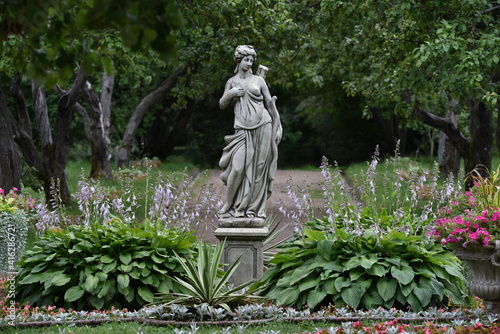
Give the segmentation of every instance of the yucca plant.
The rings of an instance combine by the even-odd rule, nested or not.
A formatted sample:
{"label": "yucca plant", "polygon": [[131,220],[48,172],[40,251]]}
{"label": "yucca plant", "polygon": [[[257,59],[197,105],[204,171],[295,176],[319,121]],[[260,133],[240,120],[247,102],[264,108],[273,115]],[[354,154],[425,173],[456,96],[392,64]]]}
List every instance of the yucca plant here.
{"label": "yucca plant", "polygon": [[214,246],[203,243],[198,244],[198,258],[191,256],[187,258],[183,258],[176,254],[175,256],[184,269],[186,278],[173,277],[171,278],[188,290],[186,293],[158,293],[155,304],[165,303],[168,305],[177,304],[191,307],[202,304],[207,304],[211,313],[213,313],[214,307],[222,307],[231,313],[231,306],[235,306],[251,300],[263,299],[243,290],[253,282],[253,280],[231,289],[229,281],[240,263],[241,254],[233,264],[228,267],[226,271],[221,271],[221,259],[224,248],[225,241]]}

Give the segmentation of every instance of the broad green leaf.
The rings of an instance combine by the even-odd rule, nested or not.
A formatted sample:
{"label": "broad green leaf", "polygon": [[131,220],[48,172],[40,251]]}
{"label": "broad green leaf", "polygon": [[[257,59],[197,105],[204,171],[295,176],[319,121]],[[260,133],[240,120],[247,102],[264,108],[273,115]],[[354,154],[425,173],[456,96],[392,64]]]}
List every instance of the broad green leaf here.
{"label": "broad green leaf", "polygon": [[132,264],[125,265],[123,264],[121,265],[120,265],[118,269],[123,272],[126,273],[130,272],[132,270],[133,266]]}
{"label": "broad green leaf", "polygon": [[64,300],[67,302],[71,302],[75,301],[79,299],[83,296],[84,292],[85,291],[78,286],[74,286],[66,291],[64,295]]}
{"label": "broad green leaf", "polygon": [[327,260],[331,260],[331,256],[333,248],[334,248],[335,244],[334,240],[319,240],[317,244],[318,251],[321,256]]}
{"label": "broad green leaf", "polygon": [[293,271],[291,276],[290,279],[290,285],[296,284],[298,282],[302,280],[311,274],[314,270],[309,268],[299,267]]}
{"label": "broad green leaf", "polygon": [[151,258],[154,262],[159,263],[163,263],[165,260],[164,259],[160,257],[155,254],[151,254]]}
{"label": "broad green leaf", "polygon": [[127,288],[129,285],[129,276],[125,274],[119,274],[117,277],[117,282],[119,287],[123,288]]}
{"label": "broad green leaf", "polygon": [[42,273],[37,273],[35,274],[28,274],[25,278],[20,281],[20,284],[30,284],[38,282],[40,282],[43,280],[45,280],[47,275],[45,275]]}
{"label": "broad green leaf", "polygon": [[135,293],[133,288],[129,286],[126,290],[125,288],[126,293],[124,294],[125,298],[129,303],[133,301],[135,296]]}
{"label": "broad green leaf", "polygon": [[420,279],[420,284],[428,287],[429,288],[431,293],[436,295],[441,299],[443,298],[444,294],[444,284],[439,281],[435,279],[428,279],[424,277],[423,277],[421,278]]}
{"label": "broad green leaf", "polygon": [[337,291],[341,291],[342,289],[351,285],[351,281],[350,278],[341,277],[337,277],[339,278],[335,279],[335,287]]}
{"label": "broad green leaf", "polygon": [[318,286],[313,290],[308,293],[307,302],[308,306],[312,309],[316,308],[317,305],[323,301],[323,300],[327,295],[326,291],[320,286]]}
{"label": "broad green leaf", "polygon": [[400,283],[405,285],[408,284],[414,279],[415,275],[412,268],[410,266],[404,265],[406,266],[401,266],[401,268],[394,266],[391,269],[391,275],[400,282]]}
{"label": "broad green leaf", "polygon": [[305,279],[299,283],[299,291],[301,291],[301,292],[312,288],[317,287],[320,281],[320,277],[312,277]]}
{"label": "broad green leaf", "polygon": [[410,305],[413,312],[419,312],[423,309],[418,298],[412,293],[407,297],[407,301],[409,305]]}
{"label": "broad green leaf", "polygon": [[432,294],[429,288],[423,284],[418,284],[414,287],[413,292],[414,294],[418,299],[422,307],[426,307],[430,303],[432,296]]}
{"label": "broad green leaf", "polygon": [[71,280],[71,277],[65,274],[60,274],[55,276],[54,276],[51,281],[51,284],[54,286],[63,286]]}
{"label": "broad green leaf", "polygon": [[355,309],[356,309],[361,301],[362,295],[363,294],[359,285],[355,283],[353,283],[348,287],[344,288],[341,292],[342,299],[343,299],[345,303]]}
{"label": "broad green leaf", "polygon": [[356,268],[349,271],[349,276],[351,280],[352,281],[358,280],[357,279],[365,274],[365,270],[362,268]]}
{"label": "broad green leaf", "polygon": [[390,267],[387,267],[377,263],[374,264],[370,267],[372,268],[367,269],[367,273],[374,276],[383,277],[390,271]]}
{"label": "broad green leaf", "polygon": [[99,281],[103,282],[107,280],[108,274],[101,271],[97,271],[99,272],[96,272],[95,276],[99,279]]}
{"label": "broad green leaf", "polygon": [[327,279],[329,280],[325,281],[324,286],[325,291],[329,294],[332,295],[336,294],[338,291],[335,286],[335,279]]}
{"label": "broad green leaf", "polygon": [[134,252],[132,256],[135,259],[147,257],[150,255],[150,252],[146,251],[136,251],[138,252]]}
{"label": "broad green leaf", "polygon": [[98,310],[99,310],[103,307],[104,303],[104,299],[96,297],[98,296],[90,296],[90,302],[93,306],[94,307]]}
{"label": "broad green leaf", "polygon": [[361,261],[360,264],[363,268],[368,269],[369,269],[378,261],[378,257],[374,254],[369,254],[361,257]]}
{"label": "broad green leaf", "polygon": [[98,286],[99,282],[99,278],[93,275],[88,275],[85,281],[85,290],[89,292],[93,292]]}
{"label": "broad green leaf", "polygon": [[345,270],[348,271],[359,266],[361,266],[362,258],[357,256],[355,257],[351,257],[353,258],[349,259],[345,265]]}
{"label": "broad green leaf", "polygon": [[381,277],[377,282],[377,290],[382,299],[386,302],[392,298],[394,297],[396,289],[397,289],[398,285],[397,281],[394,279],[390,279],[385,277]]}
{"label": "broad green leaf", "polygon": [[101,289],[98,294],[97,297],[100,298],[104,298],[107,294],[109,291],[112,284],[112,281],[110,280],[108,280],[103,282]]}
{"label": "broad green leaf", "polygon": [[281,292],[277,298],[276,303],[279,305],[283,305],[290,306],[294,304],[298,298],[300,293],[299,288],[295,286],[293,286],[281,291]]}
{"label": "broad green leaf", "polygon": [[111,263],[115,260],[108,255],[105,255],[101,257],[100,262],[102,263],[109,264],[107,263]]}
{"label": "broad green leaf", "polygon": [[138,294],[146,301],[150,303],[153,302],[154,298],[154,296],[150,289],[146,286],[140,286],[138,289]]}
{"label": "broad green leaf", "polygon": [[116,268],[117,265],[115,261],[114,261],[111,263],[105,264],[102,269],[103,272],[108,273],[112,271]]}
{"label": "broad green leaf", "polygon": [[130,263],[132,259],[132,257],[130,253],[126,253],[124,254],[120,254],[119,257],[120,261],[124,264],[126,265],[130,264]]}
{"label": "broad green leaf", "polygon": [[48,262],[52,260],[57,254],[58,253],[54,253],[50,255],[45,258],[45,262]]}
{"label": "broad green leaf", "polygon": [[402,294],[406,297],[408,297],[413,290],[413,289],[416,285],[416,283],[412,281],[408,284],[404,285],[400,283],[399,285],[401,289]]}
{"label": "broad green leaf", "polygon": [[364,292],[362,299],[362,303],[365,308],[372,309],[379,307],[379,306],[388,307],[388,306],[384,301],[377,291],[372,290],[365,293]]}
{"label": "broad green leaf", "polygon": [[48,263],[40,263],[34,267],[30,271],[30,273],[35,274],[33,273],[37,273],[41,271],[46,268],[47,264]]}
{"label": "broad green leaf", "polygon": [[305,228],[304,231],[304,235],[311,239],[315,240],[316,241],[324,240],[325,238],[325,232],[314,230],[309,229]]}

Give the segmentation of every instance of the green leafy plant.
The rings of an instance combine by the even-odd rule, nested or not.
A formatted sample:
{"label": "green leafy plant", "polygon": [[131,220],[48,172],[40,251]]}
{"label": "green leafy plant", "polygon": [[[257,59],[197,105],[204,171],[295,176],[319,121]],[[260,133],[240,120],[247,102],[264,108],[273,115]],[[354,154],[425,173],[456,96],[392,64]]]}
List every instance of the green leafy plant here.
{"label": "green leafy plant", "polygon": [[221,271],[221,259],[224,247],[224,243],[219,243],[214,247],[205,243],[200,243],[198,246],[198,257],[181,258],[176,252],[175,256],[185,270],[186,274],[186,278],[174,277],[171,278],[188,290],[184,293],[176,293],[174,292],[158,294],[158,303],[176,304],[187,305],[192,307],[199,304],[207,304],[213,314],[213,307],[220,306],[231,312],[231,307],[249,300],[262,299],[261,297],[242,292],[252,281],[243,284],[231,289],[229,282],[237,267],[239,265],[241,256],[232,264],[228,267],[226,271]]}
{"label": "green leafy plant", "polygon": [[500,166],[494,171],[490,171],[483,167],[478,167],[469,173],[468,177],[473,183],[473,188],[470,190],[474,197],[474,205],[477,210],[491,209],[494,208],[500,209]]}
{"label": "green leafy plant", "polygon": [[114,220],[104,226],[96,225],[91,230],[80,226],[71,226],[66,230],[49,230],[36,241],[32,250],[27,251],[19,263],[21,270],[16,279],[17,284],[16,301],[34,306],[51,305],[76,309],[105,309],[113,306],[133,309],[154,301],[154,292],[180,292],[184,289],[172,278],[183,274],[183,268],[174,254],[188,255],[195,237],[188,233],[182,233],[172,229],[159,232],[144,226],[133,228],[117,220]]}
{"label": "green leafy plant", "polygon": [[332,303],[338,306],[349,306],[355,309],[371,309],[379,307],[405,309],[409,307],[415,311],[435,306],[444,306],[449,303],[460,304],[467,304],[469,300],[460,263],[454,254],[422,236],[406,236],[403,232],[390,231],[387,236],[378,240],[370,230],[365,230],[362,236],[336,229],[335,234],[305,229],[303,238],[298,238],[285,244],[281,250],[270,262],[273,266],[253,288],[261,288],[261,294],[273,299],[279,305],[302,307],[306,305],[313,309]]}
{"label": "green leafy plant", "polygon": [[16,264],[20,259],[26,246],[26,241],[28,233],[28,216],[24,210],[16,210],[14,211],[0,211],[0,271],[14,272],[18,269]]}
{"label": "green leafy plant", "polygon": [[13,272],[17,270],[16,264],[23,253],[26,246],[26,241],[28,233],[29,213],[33,206],[34,200],[19,193],[17,188],[13,188],[7,193],[0,187],[0,271]]}

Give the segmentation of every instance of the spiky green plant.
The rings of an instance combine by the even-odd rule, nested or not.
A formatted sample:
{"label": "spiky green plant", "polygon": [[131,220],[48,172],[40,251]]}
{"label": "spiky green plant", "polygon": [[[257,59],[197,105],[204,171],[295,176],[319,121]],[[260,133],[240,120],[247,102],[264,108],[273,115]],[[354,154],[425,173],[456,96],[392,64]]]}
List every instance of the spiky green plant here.
{"label": "spiky green plant", "polygon": [[167,305],[178,304],[192,307],[201,304],[208,304],[210,311],[215,307],[222,307],[231,312],[231,307],[252,300],[258,300],[263,298],[243,291],[252,281],[247,282],[236,287],[230,288],[230,279],[236,270],[240,262],[241,254],[233,264],[229,265],[226,271],[221,271],[221,259],[226,242],[218,243],[214,246],[203,243],[198,244],[198,258],[191,256],[187,258],[183,258],[176,254],[175,256],[183,268],[186,274],[186,278],[173,277],[174,280],[189,291],[185,293],[161,293],[157,294],[157,302],[154,304],[162,303],[166,303]]}

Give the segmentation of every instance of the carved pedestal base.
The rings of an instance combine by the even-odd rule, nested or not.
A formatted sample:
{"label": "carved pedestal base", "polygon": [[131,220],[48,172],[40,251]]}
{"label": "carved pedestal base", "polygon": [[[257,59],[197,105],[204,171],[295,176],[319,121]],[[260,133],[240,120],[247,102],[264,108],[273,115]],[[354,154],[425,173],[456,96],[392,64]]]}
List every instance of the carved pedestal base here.
{"label": "carved pedestal base", "polygon": [[[238,257],[242,254],[240,263],[230,281],[236,286],[247,282],[253,279],[260,278],[263,273],[263,240],[269,235],[269,230],[265,227],[218,227],[215,232],[215,236],[220,240],[225,242],[225,247],[222,259],[223,263],[230,265],[235,262]],[[224,226],[236,226],[242,222],[240,217],[240,221],[234,225],[222,224]]]}

